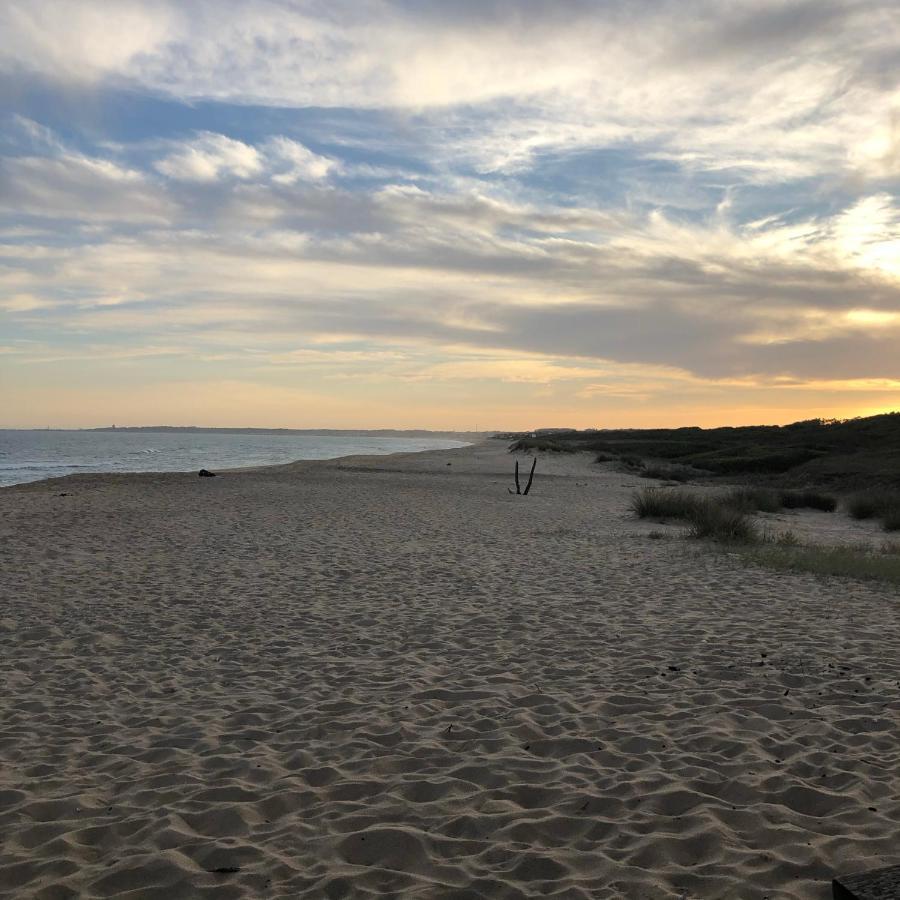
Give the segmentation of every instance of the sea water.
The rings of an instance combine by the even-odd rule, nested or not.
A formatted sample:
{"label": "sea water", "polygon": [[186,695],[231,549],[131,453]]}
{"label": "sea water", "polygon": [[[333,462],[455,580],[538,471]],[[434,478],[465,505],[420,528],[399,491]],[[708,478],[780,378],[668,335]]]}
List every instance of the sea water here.
{"label": "sea water", "polygon": [[224,432],[161,432],[29,430],[0,430],[0,487],[78,473],[130,472],[211,470],[287,463],[296,460],[328,459],[357,454],[374,455],[462,447],[467,442],[437,437],[384,437],[351,435],[259,434]]}

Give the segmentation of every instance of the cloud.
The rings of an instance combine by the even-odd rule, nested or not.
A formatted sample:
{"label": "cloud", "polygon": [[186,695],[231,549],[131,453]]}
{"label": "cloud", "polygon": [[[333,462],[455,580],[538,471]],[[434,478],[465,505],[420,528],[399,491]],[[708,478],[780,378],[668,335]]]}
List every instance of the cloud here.
{"label": "cloud", "polygon": [[105,4],[85,0],[67,16],[50,0],[11,1],[0,10],[0,69],[10,81],[13,116],[0,124],[0,312],[16,346],[44,347],[41,364],[99,346],[125,345],[117,360],[155,360],[139,348],[170,348],[182,366],[238,366],[274,380],[301,370],[321,379],[388,377],[396,385],[491,383],[501,394],[522,381],[582,398],[657,403],[667,385],[693,391],[794,390],[834,382],[857,394],[889,390],[898,374],[894,360],[900,307],[900,85],[895,64],[900,25],[882,0],[592,3],[585,0],[444,3],[377,0],[322,2],[125,0],[111,17]]}
{"label": "cloud", "polygon": [[900,278],[900,203],[896,204],[890,195],[883,193],[863,198],[839,215],[834,224],[834,234],[839,250],[850,263],[861,268],[878,270]]}
{"label": "cloud", "polygon": [[124,72],[143,57],[162,52],[167,41],[188,24],[178,13],[176,5],[169,3],[142,3],[135,0],[121,0],[112,15],[108,5],[97,0],[73,4],[45,0],[34,3],[29,0],[11,0],[0,10],[0,32],[6,36],[0,45],[0,59],[7,67],[31,68],[62,77],[86,79]]}
{"label": "cloud", "polygon": [[144,173],[109,160],[63,151],[59,156],[27,156],[0,158],[0,210],[52,218],[77,219],[87,223],[110,219],[125,222],[164,222],[173,209],[172,205],[165,196],[159,194]]}
{"label": "cloud", "polygon": [[273,176],[273,180],[280,183],[290,184],[305,180],[315,181],[322,180],[340,168],[335,160],[315,153],[298,142],[282,136],[276,136],[269,141],[267,148],[270,158],[277,167],[280,163],[287,168]]}
{"label": "cloud", "polygon": [[14,313],[21,313],[41,309],[51,308],[58,304],[51,300],[26,293],[15,293],[0,300],[0,309]]}
{"label": "cloud", "polygon": [[188,181],[213,181],[223,176],[232,175],[239,178],[248,178],[261,171],[263,164],[259,151],[254,147],[220,134],[202,133],[190,142],[186,142],[155,164],[155,168],[161,173],[171,178]]}
{"label": "cloud", "polygon": [[[290,335],[305,342],[333,333],[368,341],[396,341],[650,365],[663,365],[701,377],[824,377],[839,370],[843,378],[894,375],[890,335],[900,309],[900,283],[878,264],[842,266],[856,206],[824,220],[786,226],[777,219],[741,229],[715,218],[706,224],[676,223],[659,214],[611,219],[588,210],[534,208],[476,194],[451,197],[393,188],[360,198],[320,187],[285,198],[277,187],[262,187],[252,202],[271,205],[268,228],[222,230],[211,220],[205,230],[145,229],[139,237],[101,241],[76,249],[30,248],[16,260],[16,291],[30,297],[57,298],[40,316],[63,330],[200,338],[211,329],[236,335],[274,353]],[[295,202],[323,208],[298,231],[290,227]],[[570,236],[579,228],[585,232],[579,241]]]}
{"label": "cloud", "polygon": [[173,142],[168,154],[154,163],[154,167],[159,173],[178,181],[211,182],[230,177],[246,180],[266,174],[276,183],[289,185],[304,181],[322,181],[340,168],[336,160],[315,153],[300,143],[284,136],[274,136],[257,146],[218,133],[202,132],[187,140]]}
{"label": "cloud", "polygon": [[[869,175],[896,172],[897,78],[890,75],[900,27],[887,0],[794,3],[783,0],[741,0],[725,5],[708,0],[622,4],[557,3],[413,4],[383,0],[340,0],[331,4],[199,0],[193,4],[123,2],[111,18],[104,3],[85,1],[64,14],[53,0],[13,0],[0,16],[0,68],[37,71],[51,78],[131,85],[183,99],[298,107],[389,108],[421,112],[436,135],[435,149],[458,159],[466,155],[481,171],[511,171],[531,164],[539,153],[600,145],[633,146],[707,170],[743,169],[762,179],[805,176],[848,165]],[[203,159],[181,161],[190,173],[210,172]]]}

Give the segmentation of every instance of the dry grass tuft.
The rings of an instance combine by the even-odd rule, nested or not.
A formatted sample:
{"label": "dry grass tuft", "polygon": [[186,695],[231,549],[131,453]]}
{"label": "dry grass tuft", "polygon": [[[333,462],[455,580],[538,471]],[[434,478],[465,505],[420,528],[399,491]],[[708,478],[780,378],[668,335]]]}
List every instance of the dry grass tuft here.
{"label": "dry grass tuft", "polygon": [[725,542],[754,542],[759,540],[759,533],[746,511],[729,502],[726,498],[703,498],[681,490],[669,490],[652,488],[633,493],[631,506],[632,510],[639,518],[674,519],[685,521],[689,526],[689,533],[692,537],[713,539]]}
{"label": "dry grass tuft", "polygon": [[900,491],[876,491],[872,490],[858,493],[850,498],[847,504],[847,510],[851,517],[858,520],[874,518],[880,519],[885,531],[900,531]]}
{"label": "dry grass tuft", "polygon": [[900,585],[900,553],[882,548],[878,550],[865,546],[850,547],[800,546],[787,546],[769,542],[760,546],[746,549],[745,554],[747,559],[760,564],[782,570],[808,573],[824,576],[838,576],[860,580],[875,580]]}

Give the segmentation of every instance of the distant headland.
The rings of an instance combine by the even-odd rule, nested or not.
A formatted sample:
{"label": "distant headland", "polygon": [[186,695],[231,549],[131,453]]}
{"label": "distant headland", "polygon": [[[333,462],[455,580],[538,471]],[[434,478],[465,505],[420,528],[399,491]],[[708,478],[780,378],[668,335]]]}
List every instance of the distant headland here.
{"label": "distant headland", "polygon": [[455,431],[451,430],[437,431],[422,429],[303,429],[277,428],[235,427],[172,426],[168,425],[127,426],[111,425],[77,430],[91,432],[141,432],[246,434],[273,435],[348,436],[371,437],[449,437],[464,440],[492,437],[497,432],[491,431]]}

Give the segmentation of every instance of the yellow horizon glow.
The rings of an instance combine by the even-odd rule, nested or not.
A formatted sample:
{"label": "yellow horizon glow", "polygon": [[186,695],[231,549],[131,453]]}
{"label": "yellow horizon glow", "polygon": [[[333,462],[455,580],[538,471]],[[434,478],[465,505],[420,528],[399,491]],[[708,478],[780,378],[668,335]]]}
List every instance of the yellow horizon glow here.
{"label": "yellow horizon glow", "polygon": [[[847,391],[839,402],[835,400],[835,392],[794,388],[748,389],[743,403],[737,406],[725,391],[717,397],[706,394],[665,404],[658,399],[631,401],[627,397],[571,403],[555,391],[532,391],[533,385],[518,383],[502,403],[478,403],[478,386],[468,386],[465,392],[436,392],[408,391],[402,403],[353,396],[353,391],[324,397],[313,392],[234,382],[171,385],[169,390],[147,387],[130,391],[130,400],[124,403],[114,388],[33,389],[20,394],[7,408],[0,428],[73,428],[156,425],[239,428],[421,429],[440,431],[489,431],[524,431],[542,427],[604,428],[709,427],[748,425],[781,425],[814,418],[845,419],[900,410],[900,389]],[[761,402],[764,393],[779,395],[780,402]]]}

